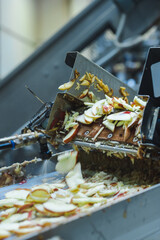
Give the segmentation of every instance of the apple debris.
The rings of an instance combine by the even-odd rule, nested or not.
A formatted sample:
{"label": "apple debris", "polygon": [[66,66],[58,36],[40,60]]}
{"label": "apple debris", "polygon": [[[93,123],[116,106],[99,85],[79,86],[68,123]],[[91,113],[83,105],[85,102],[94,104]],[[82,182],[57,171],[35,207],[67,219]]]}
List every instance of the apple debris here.
{"label": "apple debris", "polygon": [[79,161],[74,168],[74,169],[69,172],[65,178],[66,182],[68,186],[71,190],[75,190],[78,186],[79,185],[85,182],[83,178],[81,170],[81,165]]}
{"label": "apple debris", "polygon": [[77,160],[78,155],[78,151],[69,151],[71,152],[66,152],[63,154],[59,155],[57,159],[58,161],[57,165],[56,163],[56,168],[55,168],[57,172],[64,174],[69,172],[69,171],[75,167]]}
{"label": "apple debris", "polygon": [[17,189],[6,193],[5,196],[8,200],[9,199],[12,198],[25,200],[30,191],[29,189]]}
{"label": "apple debris", "polygon": [[64,144],[65,143],[68,143],[73,140],[76,135],[78,131],[79,124],[76,124],[69,132],[63,139]]}
{"label": "apple debris", "polygon": [[49,199],[46,203],[43,204],[45,210],[51,213],[55,214],[55,216],[59,216],[67,214],[65,213],[70,214],[68,213],[72,214],[76,211],[77,207],[75,205],[66,203],[62,201],[53,199]]}

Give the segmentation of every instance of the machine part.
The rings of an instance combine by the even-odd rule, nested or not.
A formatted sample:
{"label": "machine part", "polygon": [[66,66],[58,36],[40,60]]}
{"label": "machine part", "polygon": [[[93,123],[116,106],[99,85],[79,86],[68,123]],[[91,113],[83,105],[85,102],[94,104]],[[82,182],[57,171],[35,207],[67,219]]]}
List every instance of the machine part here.
{"label": "machine part", "polygon": [[[19,238],[20,239],[31,239],[33,240],[39,237],[47,239],[48,238],[57,235],[66,240],[71,239],[77,239],[79,240],[88,238],[96,240],[99,239],[106,239],[107,236],[110,239],[117,240],[121,240],[136,239],[141,240],[145,239],[150,240],[150,239],[155,240],[160,236],[160,229],[159,225],[160,221],[159,212],[160,208],[159,201],[160,190],[159,192],[160,185],[158,184],[136,194],[132,194],[128,197],[119,198],[118,200],[106,207],[99,207],[96,211],[92,211],[89,215],[84,213],[78,216],[74,216],[66,221],[64,224],[58,225],[52,225],[44,229],[40,232],[36,232]],[[33,178],[27,180],[23,185],[17,184],[1,188],[1,194],[0,198],[2,199],[7,192],[13,190],[17,188],[30,188],[33,186],[48,182],[57,181],[62,178],[59,174],[55,172],[51,172],[53,168],[48,169],[49,171],[42,175],[38,176],[42,163],[42,161],[36,163],[36,167],[33,163],[26,166],[26,170],[29,174],[33,174]],[[90,160],[91,160],[94,155],[93,153]],[[55,159],[52,159],[53,163],[55,162]],[[82,159],[84,156],[82,154]],[[84,161],[87,159],[83,159]]]}
{"label": "machine part", "polygon": [[0,139],[0,150],[8,149],[9,148],[14,150],[15,149],[21,148],[26,146],[31,145],[37,142],[38,141],[40,145],[40,157],[43,159],[48,159],[51,157],[51,153],[47,145],[47,141],[49,137],[44,135],[44,134],[36,132],[29,132],[31,133],[27,133],[14,136],[3,138]]}
{"label": "machine part", "polygon": [[[68,24],[49,40],[25,61],[13,72],[11,74],[1,81],[0,96],[1,127],[0,129],[1,137],[12,134],[29,120],[40,105],[29,98],[24,86],[24,82],[30,87],[35,89],[38,95],[45,101],[49,99],[52,101],[56,94],[56,90],[60,84],[62,84],[68,78],[70,73],[64,63],[64,56],[67,51],[73,51],[75,50],[80,51],[100,35],[104,31],[110,28],[115,32],[119,24],[122,12],[127,12],[128,7],[126,6],[131,4],[131,10],[127,14],[127,19],[121,39],[122,41],[130,37],[137,36],[145,32],[158,21],[160,14],[160,4],[159,0],[149,1],[151,0],[131,1],[125,1],[123,8],[119,8],[118,1],[117,2],[109,0],[96,0],[77,16],[68,23]],[[123,50],[114,46],[111,49],[107,50],[107,55],[101,60],[99,60],[99,64],[103,66],[105,62],[110,60]],[[18,116],[13,125],[13,119],[9,116]],[[53,79],[58,79],[58,81],[53,81]],[[125,6],[126,11],[122,10]],[[38,88],[36,90],[34,86]]]}
{"label": "machine part", "polygon": [[160,96],[159,83],[160,85],[159,76],[160,72],[159,67],[160,57],[160,47],[155,47],[157,48],[150,48],[144,69],[141,84],[139,90],[139,94],[147,95],[146,94],[150,96],[148,103],[144,111],[144,115],[141,130],[142,137],[142,141],[144,144],[144,146],[148,144],[148,145],[153,144],[159,147],[160,147],[160,114],[159,110],[160,106]]}

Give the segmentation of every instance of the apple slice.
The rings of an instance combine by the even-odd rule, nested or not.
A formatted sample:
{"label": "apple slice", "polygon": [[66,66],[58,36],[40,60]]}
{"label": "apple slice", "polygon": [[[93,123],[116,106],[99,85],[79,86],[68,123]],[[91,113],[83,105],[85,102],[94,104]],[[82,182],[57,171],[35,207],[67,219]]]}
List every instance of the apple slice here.
{"label": "apple slice", "polygon": [[0,220],[3,220],[7,218],[16,212],[18,210],[14,207],[12,208],[10,208],[0,212]]}
{"label": "apple slice", "polygon": [[54,215],[50,212],[46,211],[43,205],[44,204],[35,204],[35,206],[34,206],[37,212],[44,216],[52,216]]}
{"label": "apple slice", "polygon": [[68,90],[74,85],[75,81],[76,80],[72,80],[68,82],[61,85],[60,85],[58,89],[64,91],[64,90]]}
{"label": "apple slice", "polygon": [[119,192],[117,189],[103,189],[101,190],[100,190],[98,194],[101,196],[106,197],[111,197],[115,195]]}
{"label": "apple slice", "polygon": [[0,202],[0,208],[4,208],[17,207],[15,206],[19,207],[23,205],[24,203],[24,201],[22,200],[17,199],[13,199],[9,198],[10,199],[1,199]]}
{"label": "apple slice", "polygon": [[118,107],[122,108],[121,107],[131,111],[133,111],[133,107],[130,105],[126,103],[126,101],[120,98],[113,97],[112,99],[114,107],[115,108],[120,108]]}
{"label": "apple slice", "polygon": [[19,236],[20,236],[34,232],[40,231],[41,229],[41,227],[39,226],[34,226],[36,227],[26,228],[21,228],[14,230],[10,231],[13,233]]}
{"label": "apple slice", "polygon": [[78,124],[72,128],[69,132],[63,139],[63,141],[64,143],[68,143],[73,140],[76,135],[78,131],[79,124]]}
{"label": "apple slice", "polygon": [[117,121],[115,120],[120,121],[128,121],[132,120],[132,115],[130,111],[122,111],[124,112],[120,112],[108,115],[107,118],[108,120]]}
{"label": "apple slice", "polygon": [[47,190],[43,189],[36,189],[32,191],[28,194],[28,195],[26,200],[30,202],[44,202],[48,200],[50,196],[49,192]]}
{"label": "apple slice", "polygon": [[86,123],[89,124],[91,124],[93,122],[93,118],[89,117],[84,114],[84,118]]}
{"label": "apple slice", "polygon": [[85,182],[81,184],[80,187],[80,188],[87,189],[93,188],[99,186],[103,184],[103,182]]}
{"label": "apple slice", "polygon": [[85,115],[83,114],[81,115],[80,115],[76,118],[76,122],[77,121],[83,124],[87,124],[85,120]]}
{"label": "apple slice", "polygon": [[92,110],[93,115],[102,115],[103,113],[102,105],[104,105],[106,101],[107,100],[103,99],[98,101],[93,105]]}
{"label": "apple slice", "polygon": [[74,168],[74,169],[70,171],[67,175],[65,179],[68,186],[71,190],[73,190],[77,188],[77,186],[85,182],[83,178],[81,170],[81,165],[79,161]]}
{"label": "apple slice", "polygon": [[93,119],[94,120],[95,120],[101,117],[101,115],[94,115],[92,112],[92,108],[90,108],[84,112],[84,115],[88,117]]}
{"label": "apple slice", "polygon": [[135,96],[133,100],[133,102],[137,105],[144,107],[146,106],[147,102],[144,101],[136,96]]}
{"label": "apple slice", "polygon": [[58,217],[50,218],[38,218],[37,221],[38,225],[40,225],[42,227],[50,226],[51,224],[56,223],[57,224],[58,223],[62,223],[65,219],[66,221],[66,218],[62,216]]}
{"label": "apple slice", "polygon": [[66,152],[63,154],[59,155],[57,159],[58,161],[58,163],[57,163],[55,168],[57,172],[64,174],[69,172],[72,168],[73,170],[73,167],[75,167],[77,161],[78,155],[78,151],[69,151],[71,152]]}
{"label": "apple slice", "polygon": [[20,222],[26,220],[27,220],[28,216],[28,213],[17,213],[11,216],[5,220],[4,219],[3,223],[8,223],[6,224],[11,223],[15,223]]}
{"label": "apple slice", "polygon": [[31,190],[21,189],[17,189],[6,193],[5,196],[7,199],[12,198],[25,200],[30,191]]}
{"label": "apple slice", "polygon": [[105,185],[103,184],[100,185],[89,189],[85,195],[88,197],[90,197],[96,194],[97,193],[99,193],[99,191],[105,188]]}
{"label": "apple slice", "polygon": [[10,237],[11,235],[9,231],[5,230],[4,230],[0,228],[0,239],[4,239]]}
{"label": "apple slice", "polygon": [[52,186],[51,188],[50,184],[44,183],[46,184],[41,184],[33,187],[32,186],[31,191],[38,189],[43,189],[50,193],[52,192]]}
{"label": "apple slice", "polygon": [[103,125],[107,128],[113,132],[114,132],[115,128],[115,123],[113,123],[110,121],[109,120],[105,120],[104,122],[103,120]]}
{"label": "apple slice", "polygon": [[0,234],[2,230],[9,231],[14,230],[19,228],[19,223],[5,223],[1,222],[0,227]]}
{"label": "apple slice", "polygon": [[67,213],[71,213],[75,212],[77,208],[76,206],[72,204],[68,204],[62,201],[53,199],[49,199],[46,203],[43,204],[45,210],[47,210],[47,211],[55,214],[56,215],[63,215]]}
{"label": "apple slice", "polygon": [[101,197],[84,197],[82,198],[72,198],[72,203],[75,204],[82,206],[83,205],[88,204],[103,203],[101,204],[107,203],[107,200],[105,198]]}

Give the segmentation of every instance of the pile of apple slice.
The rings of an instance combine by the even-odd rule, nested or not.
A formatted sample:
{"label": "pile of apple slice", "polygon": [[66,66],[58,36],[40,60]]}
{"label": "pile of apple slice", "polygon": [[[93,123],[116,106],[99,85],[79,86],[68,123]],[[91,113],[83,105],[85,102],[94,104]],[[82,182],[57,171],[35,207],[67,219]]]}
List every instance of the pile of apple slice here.
{"label": "pile of apple slice", "polygon": [[71,151],[58,156],[58,162],[56,168],[59,171],[66,174],[63,180],[34,186],[31,189],[19,188],[6,193],[5,198],[0,200],[0,239],[4,239],[14,234],[18,236],[24,235],[35,231],[39,233],[44,227],[54,224],[58,224],[65,223],[70,216],[84,213],[88,214],[96,210],[101,206],[106,206],[116,201],[121,197],[125,197],[144,189],[135,185],[125,185],[112,175],[103,172],[95,173],[92,177],[84,178],[81,169],[81,164],[77,161],[78,151]]}
{"label": "pile of apple slice", "polygon": [[65,130],[69,130],[66,136],[64,138],[62,142],[67,143],[73,140],[76,135],[78,131],[79,125],[79,123],[87,125],[87,124],[91,124],[96,120],[100,118],[103,118],[103,122],[104,127],[108,128],[111,132],[114,132],[116,127],[122,127],[125,129],[125,133],[126,137],[124,135],[124,140],[128,139],[127,138],[127,133],[128,129],[134,126],[135,126],[135,136],[139,136],[141,123],[142,121],[143,111],[147,103],[140,98],[136,96],[131,104],[129,104],[124,100],[122,98],[118,98],[114,97],[113,98],[109,97],[106,94],[106,99],[104,99],[100,100],[95,103],[88,104],[89,108],[85,110],[83,114],[79,115],[76,112],[76,116],[74,113],[74,118],[70,116],[70,124],[71,128],[68,127],[68,122],[66,123]]}

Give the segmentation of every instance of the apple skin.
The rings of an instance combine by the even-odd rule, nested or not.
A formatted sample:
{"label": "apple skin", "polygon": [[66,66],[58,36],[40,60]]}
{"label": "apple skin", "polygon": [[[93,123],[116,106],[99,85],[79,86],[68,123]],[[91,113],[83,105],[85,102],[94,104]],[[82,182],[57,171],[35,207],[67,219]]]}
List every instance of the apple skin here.
{"label": "apple skin", "polygon": [[74,138],[77,134],[79,126],[79,124],[78,124],[72,128],[67,135],[63,138],[63,142],[66,143],[68,143],[74,139]]}

